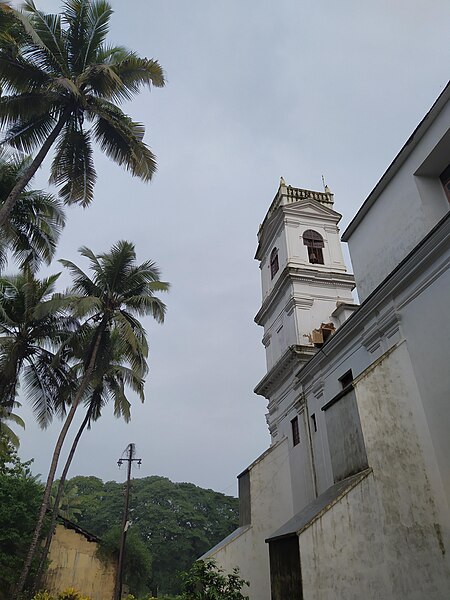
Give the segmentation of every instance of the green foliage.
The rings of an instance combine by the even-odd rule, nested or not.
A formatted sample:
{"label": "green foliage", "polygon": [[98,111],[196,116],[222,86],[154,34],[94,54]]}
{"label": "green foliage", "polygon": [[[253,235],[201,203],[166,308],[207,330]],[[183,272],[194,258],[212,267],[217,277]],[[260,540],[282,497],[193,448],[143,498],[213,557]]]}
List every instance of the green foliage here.
{"label": "green foliage", "polygon": [[91,598],[89,597],[84,596],[74,588],[69,588],[59,593],[57,597],[57,600],[91,600]]}
{"label": "green foliage", "polygon": [[[170,594],[178,594],[181,590],[181,582],[177,577],[177,572],[188,570],[196,559],[238,527],[238,499],[210,490],[206,490],[189,483],[173,483],[166,478],[153,476],[133,480],[132,485],[130,519],[133,524],[131,530],[137,533],[148,548],[153,558],[153,581],[148,591]],[[77,519],[79,525],[102,538],[121,520],[123,505],[123,485],[115,482],[103,482],[95,477],[76,477],[67,482],[68,487],[77,486],[79,500],[77,506],[81,511]]]}
{"label": "green foliage", "polygon": [[[152,557],[149,550],[140,537],[138,532],[132,528],[127,531],[126,539],[123,578],[132,595],[139,596],[147,592],[151,583],[152,571]],[[117,560],[118,559],[120,543],[120,527],[114,527],[103,536],[99,550],[99,557],[102,559],[113,557]]]}
{"label": "green foliage", "polygon": [[47,591],[40,591],[33,596],[32,600],[92,600],[90,597],[84,596],[74,588],[69,588],[59,593],[56,597]]}
{"label": "green foliage", "polygon": [[[18,415],[0,405],[0,454],[8,451],[8,445],[10,444],[17,449],[20,445],[19,437],[7,423],[7,421],[11,422],[25,429],[25,423]],[[13,402],[13,408],[21,407],[19,402]]]}
{"label": "green foliage", "polygon": [[38,592],[34,595],[32,600],[55,600],[53,596],[47,591],[43,590],[45,591],[40,591]]}
{"label": "green foliage", "polygon": [[183,588],[182,600],[241,600],[248,599],[248,596],[243,596],[241,592],[243,587],[250,584],[240,577],[238,568],[234,569],[232,574],[224,574],[223,570],[217,567],[213,560],[205,561],[200,560],[195,562],[190,571],[182,575],[183,583]]}
{"label": "green foliage", "polygon": [[[7,450],[0,454],[0,599],[9,600],[11,591],[17,581],[17,577],[29,546],[42,496],[42,487],[31,474],[30,467],[30,462],[21,462],[11,445]],[[32,573],[37,567],[36,560],[32,567]]]}
{"label": "green foliage", "polygon": [[[80,513],[78,491],[75,485],[67,489],[64,487],[59,502],[58,511],[58,515],[64,518],[74,522]],[[54,506],[56,498],[59,483],[59,479],[53,483],[50,503],[51,509]]]}

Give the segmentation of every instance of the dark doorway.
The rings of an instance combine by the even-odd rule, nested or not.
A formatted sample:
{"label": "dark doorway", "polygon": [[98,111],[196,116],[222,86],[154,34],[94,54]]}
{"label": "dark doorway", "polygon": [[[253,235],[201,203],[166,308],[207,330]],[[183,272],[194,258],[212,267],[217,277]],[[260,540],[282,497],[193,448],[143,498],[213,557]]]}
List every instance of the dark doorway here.
{"label": "dark doorway", "polygon": [[303,600],[302,585],[298,536],[296,534],[292,536],[269,542],[270,569],[271,579],[271,596],[272,600]]}

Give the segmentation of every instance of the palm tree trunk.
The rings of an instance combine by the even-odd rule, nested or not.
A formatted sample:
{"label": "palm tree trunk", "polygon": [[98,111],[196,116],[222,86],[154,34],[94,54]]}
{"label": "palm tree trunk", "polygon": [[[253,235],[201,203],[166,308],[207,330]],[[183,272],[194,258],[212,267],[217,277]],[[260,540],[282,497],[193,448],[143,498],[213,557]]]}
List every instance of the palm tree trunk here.
{"label": "palm tree trunk", "polygon": [[55,530],[57,517],[58,517],[59,507],[66,479],[72,461],[81,436],[89,422],[91,415],[91,410],[89,407],[74,439],[60,479],[54,504],[52,511],[52,516],[49,530],[47,536],[46,543],[42,551],[40,562],[33,588],[33,592],[37,591],[40,585],[43,574],[45,562],[47,557]]}
{"label": "palm tree trunk", "polygon": [[25,585],[38,544],[50,498],[51,490],[55,475],[61,450],[77,409],[92,375],[94,368],[103,332],[106,328],[107,324],[107,320],[102,320],[97,331],[97,338],[95,342],[89,363],[71,407],[57,440],[55,447],[43,497],[35,529],[30,546],[15,592],[15,599],[19,600]]}
{"label": "palm tree trunk", "polygon": [[4,226],[16,201],[36,172],[42,163],[65,124],[70,114],[70,110],[66,109],[59,118],[53,130],[48,137],[32,162],[21,178],[19,178],[17,182],[7,197],[0,210],[0,228]]}

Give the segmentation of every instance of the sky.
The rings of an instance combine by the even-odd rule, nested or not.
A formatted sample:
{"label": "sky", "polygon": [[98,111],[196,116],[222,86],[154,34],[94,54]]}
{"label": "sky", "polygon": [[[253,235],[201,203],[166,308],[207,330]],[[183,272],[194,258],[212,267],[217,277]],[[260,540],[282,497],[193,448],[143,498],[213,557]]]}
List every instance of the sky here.
{"label": "sky", "polygon": [[[94,203],[88,209],[70,208],[56,257],[83,263],[76,250],[84,244],[98,253],[108,251],[115,242],[123,238],[134,242],[139,260],[153,259],[162,270],[162,279],[171,283],[171,292],[164,297],[168,313],[163,326],[146,319],[150,350],[145,404],[133,397],[132,420],[129,425],[113,417],[111,406],[83,437],[69,475],[93,475],[106,480],[126,478],[116,464],[128,443],[133,442],[143,463],[136,476],[159,475],[236,495],[236,476],[266,449],[270,442],[265,420],[266,400],[252,392],[266,371],[261,329],[252,321],[261,303],[260,272],[254,257],[257,230],[277,190],[280,176],[295,187],[322,190],[322,174],[335,196],[335,209],[342,214],[342,231],[447,82],[450,53],[448,30],[450,7],[448,0],[343,0],[190,0],[114,0],[110,42],[126,45],[146,57],[158,59],[166,72],[166,88],[145,90],[124,109],[146,126],[146,140],[158,158],[158,172],[149,185],[141,183],[99,153],[95,154],[98,179]],[[22,397],[26,430],[21,436],[21,457],[34,459],[33,471],[46,477],[52,451],[61,423],[57,421],[43,432],[34,424],[32,414]],[[36,0],[37,6],[48,13],[58,11],[61,2]],[[49,164],[40,170],[33,187],[45,187]],[[63,267],[55,262],[41,273],[59,272]],[[61,289],[71,282],[66,273],[61,274]]]}

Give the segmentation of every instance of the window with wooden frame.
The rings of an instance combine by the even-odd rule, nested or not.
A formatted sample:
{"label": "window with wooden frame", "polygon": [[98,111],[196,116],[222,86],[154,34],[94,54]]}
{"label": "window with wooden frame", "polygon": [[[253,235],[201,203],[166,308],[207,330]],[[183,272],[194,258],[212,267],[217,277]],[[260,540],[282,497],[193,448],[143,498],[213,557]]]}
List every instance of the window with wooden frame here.
{"label": "window with wooden frame", "polygon": [[307,246],[309,263],[314,264],[324,264],[323,250],[324,246],[324,241],[321,235],[317,232],[313,230],[306,230],[303,235],[303,243]]}
{"label": "window with wooden frame", "polygon": [[272,279],[279,269],[278,250],[277,248],[273,248],[273,249],[270,256],[270,263],[271,277]]}
{"label": "window with wooden frame", "polygon": [[299,427],[298,417],[296,416],[295,418],[291,420],[292,436],[293,442],[293,446],[297,446],[300,442],[300,438]]}

